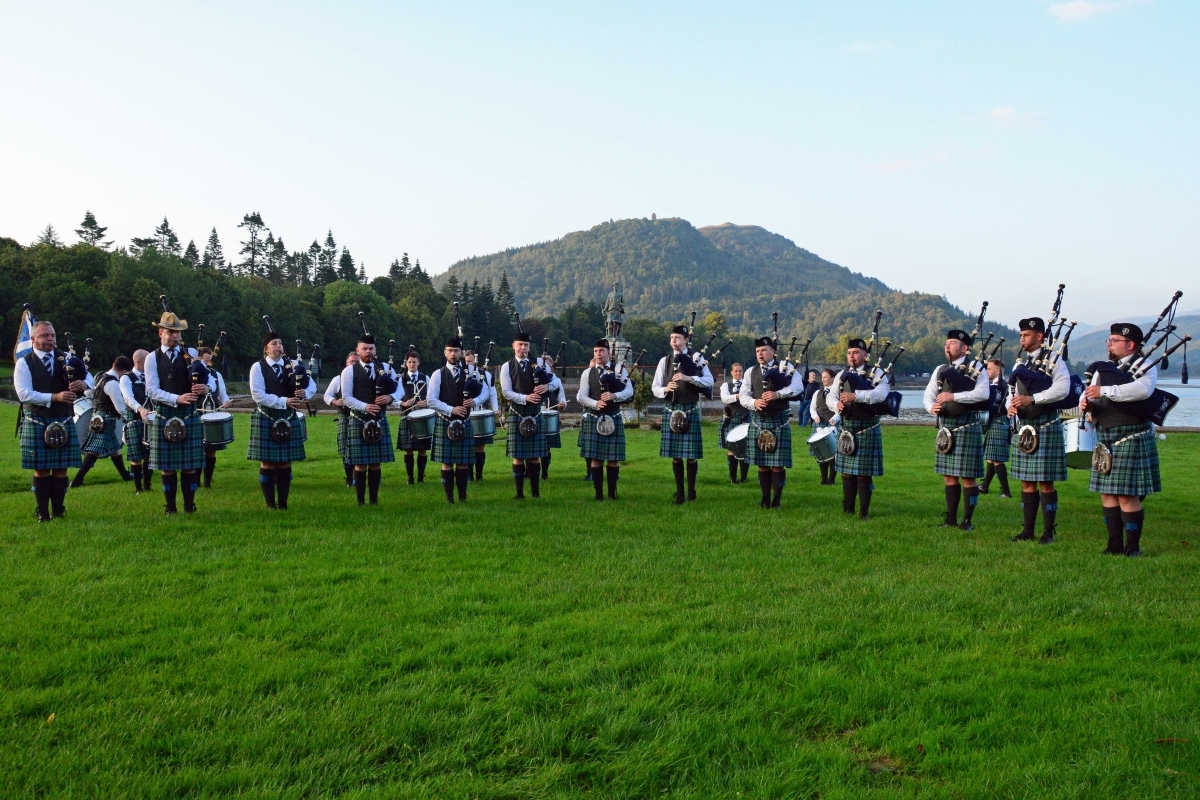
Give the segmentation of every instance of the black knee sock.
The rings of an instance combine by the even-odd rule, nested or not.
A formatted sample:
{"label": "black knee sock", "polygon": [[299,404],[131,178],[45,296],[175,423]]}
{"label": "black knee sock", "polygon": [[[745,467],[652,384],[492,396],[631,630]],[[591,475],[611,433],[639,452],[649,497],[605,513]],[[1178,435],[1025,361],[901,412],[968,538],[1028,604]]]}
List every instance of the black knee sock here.
{"label": "black knee sock", "polygon": [[424,481],[428,459],[424,451],[419,451],[417,455],[417,483],[423,483]]}
{"label": "black knee sock", "polygon": [[965,487],[964,492],[965,503],[963,519],[962,521],[963,525],[968,525],[972,523],[973,519],[973,514],[978,506],[979,486]]}
{"label": "black knee sock", "polygon": [[407,476],[408,483],[413,484],[415,480],[414,465],[415,467],[415,459],[413,454],[409,453],[405,455],[403,460]]}
{"label": "black knee sock", "polygon": [[749,463],[746,461],[740,461],[740,482],[744,484],[747,480],[749,467]]}
{"label": "black knee sock", "polygon": [[1108,543],[1106,552],[1113,554],[1121,554],[1125,553],[1124,536],[1124,524],[1121,511],[1119,506],[1103,507],[1104,519],[1108,537]]}
{"label": "black knee sock", "polygon": [[553,456],[549,454],[541,459],[541,476],[543,479],[547,479],[552,457]]}
{"label": "black knee sock", "polygon": [[266,504],[270,508],[276,508],[277,504],[275,499],[277,481],[276,470],[273,468],[260,467],[259,476],[260,485]]}
{"label": "black knee sock", "polygon": [[526,474],[530,482],[531,494],[534,498],[540,497],[541,464],[533,461],[525,461]]}
{"label": "black knee sock", "polygon": [[688,494],[687,496],[689,501],[696,499],[696,484],[698,472],[698,461],[688,461],[686,465],[686,473]]}
{"label": "black knee sock", "polygon": [[731,483],[737,483],[737,474],[738,462],[735,456],[731,455],[727,455],[727,464]]}
{"label": "black knee sock", "polygon": [[177,511],[177,499],[178,473],[170,474],[163,473],[161,476],[161,483],[164,494],[165,504],[166,511],[173,513]]}
{"label": "black knee sock", "polygon": [[212,479],[216,464],[216,454],[211,455],[206,455],[204,468],[203,469],[203,477],[204,485],[206,488],[211,486]]}
{"label": "black knee sock", "polygon": [[278,468],[276,471],[277,507],[282,510],[287,508],[288,499],[292,477],[292,469],[290,467]]}
{"label": "black knee sock", "polygon": [[454,504],[454,475],[452,467],[451,469],[441,469],[440,476],[441,482],[448,502]]}
{"label": "black knee sock", "polygon": [[148,491],[152,488],[152,483],[154,472],[146,463],[143,468],[143,488]]}
{"label": "black knee sock", "polygon": [[996,476],[999,480],[1002,492],[1007,495],[1011,495],[1008,479],[1007,469],[1005,463],[1000,463],[995,466]]}
{"label": "black knee sock", "polygon": [[867,518],[873,491],[873,485],[871,476],[859,476],[858,485],[859,513],[862,518]]}
{"label": "black knee sock", "polygon": [[482,480],[486,458],[486,451],[477,451],[474,468],[474,474],[475,480]]}
{"label": "black knee sock", "polygon": [[65,513],[65,498],[68,489],[69,481],[66,476],[53,476],[53,492],[51,497],[52,505],[52,515],[55,517],[62,517]]}
{"label": "black knee sock", "polygon": [[982,484],[982,490],[985,492],[989,491],[989,486],[995,475],[996,469],[996,465],[991,462],[986,462],[985,475]]}
{"label": "black knee sock", "polygon": [[[610,465],[606,467],[608,495],[609,499],[617,499],[617,485],[619,478],[619,467]],[[601,468],[597,466],[597,471]]]}
{"label": "black knee sock", "polygon": [[467,485],[471,474],[471,470],[470,466],[458,465],[455,470],[455,480],[458,492],[458,499],[464,502],[467,498]]}
{"label": "black knee sock", "polygon": [[676,496],[677,500],[683,500],[685,495],[684,483],[685,479],[685,471],[683,462],[680,460],[673,460],[672,465],[676,487]]}
{"label": "black knee sock", "polygon": [[135,483],[135,491],[138,492],[142,491],[142,465],[138,463],[131,464],[131,474]]}
{"label": "black knee sock", "polygon": [[356,470],[354,472],[354,483],[355,487],[357,504],[361,506],[365,504],[367,488],[367,470]]}
{"label": "black knee sock", "polygon": [[948,485],[944,486],[946,505],[946,511],[944,523],[950,525],[957,525],[957,519],[958,509],[962,492],[962,486],[959,484]]}
{"label": "black knee sock", "polygon": [[516,499],[524,499],[524,490],[526,466],[524,462],[519,462],[512,465],[512,472],[516,489]]}
{"label": "black knee sock", "polygon": [[50,507],[51,497],[53,493],[53,476],[38,477],[34,476],[33,482],[35,497],[39,518],[44,519],[50,519]]}
{"label": "black knee sock", "polygon": [[1032,536],[1034,532],[1039,504],[1038,491],[1027,492],[1022,490],[1021,496],[1023,519],[1023,524],[1022,535]]}
{"label": "black knee sock", "polygon": [[773,493],[771,505],[774,509],[780,507],[782,493],[786,482],[786,471],[771,471],[772,489]]}
{"label": "black knee sock", "polygon": [[603,499],[604,480],[603,473],[603,466],[597,466],[593,467],[589,466],[590,473],[593,483],[595,491],[595,499],[599,500]]}
{"label": "black knee sock", "polygon": [[379,491],[381,482],[381,469],[377,468],[375,469],[368,469],[367,475],[368,493],[368,500],[371,505],[376,505],[378,502]]}
{"label": "black knee sock", "polygon": [[858,491],[858,477],[854,475],[850,475],[843,473],[842,477],[843,493],[843,512],[849,514],[853,514],[855,509],[855,503]]}
{"label": "black knee sock", "polygon": [[354,469],[353,465],[344,463],[344,468],[346,484],[348,486],[354,485]]}
{"label": "black knee sock", "polygon": [[112,457],[112,459],[114,466],[123,480],[126,481],[130,480],[132,476],[127,469],[122,455],[118,453]]}
{"label": "black knee sock", "polygon": [[822,486],[828,482],[828,471],[829,462],[819,462],[819,467],[821,476],[821,480]]}
{"label": "black knee sock", "polygon": [[1140,541],[1144,520],[1144,509],[1134,512],[1122,512],[1121,516],[1123,524],[1126,543],[1125,552],[1128,556],[1140,552]]}
{"label": "black knee sock", "polygon": [[76,472],[73,480],[70,484],[72,488],[82,487],[84,478],[96,462],[97,458],[94,454],[88,453],[83,454],[82,466]]}
{"label": "black knee sock", "polygon": [[1055,526],[1056,514],[1058,506],[1058,494],[1055,489],[1050,492],[1041,493],[1040,499],[1043,521],[1043,535],[1052,534],[1055,530]]}
{"label": "black knee sock", "polygon": [[762,497],[760,503],[762,507],[770,507],[771,497],[772,479],[770,470],[760,470],[758,474],[758,479]]}

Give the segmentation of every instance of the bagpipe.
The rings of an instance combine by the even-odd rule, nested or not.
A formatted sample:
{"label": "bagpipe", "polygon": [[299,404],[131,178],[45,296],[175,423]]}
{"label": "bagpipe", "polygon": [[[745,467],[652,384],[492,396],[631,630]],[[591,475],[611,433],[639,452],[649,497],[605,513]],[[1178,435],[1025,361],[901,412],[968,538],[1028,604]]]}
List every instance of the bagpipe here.
{"label": "bagpipe", "polygon": [[[387,364],[376,361],[374,393],[377,398],[383,396],[393,396],[398,389],[399,383],[393,370]],[[364,441],[370,444],[375,444],[382,440],[383,430],[378,418],[386,417],[387,405],[380,407],[380,414],[359,419],[363,422],[361,434]],[[358,312],[364,337],[370,335],[363,311]],[[351,394],[354,387],[343,387],[343,396]]]}
{"label": "bagpipe", "polygon": [[[1065,284],[1059,284],[1050,318],[1046,324],[1046,337],[1038,354],[1028,354],[1014,366],[1007,381],[1017,395],[1030,396],[1046,391],[1053,385],[1053,375],[1060,360],[1068,359],[1067,344],[1077,323],[1073,321],[1069,322],[1061,313]],[[1085,385],[1079,377],[1070,374],[1070,387],[1066,397],[1053,403],[1032,405],[1020,408],[1017,415],[1022,418],[1033,418],[1050,411],[1064,410],[1077,407]]]}
{"label": "bagpipe", "polygon": [[[790,387],[796,367],[790,362],[790,358],[781,359],[777,358],[775,366],[763,371],[763,384],[765,391],[778,392]],[[777,352],[779,348],[778,323],[778,312],[773,312],[772,315],[774,331],[772,339],[774,348]],[[789,347],[789,355],[795,344],[797,337],[793,337]]]}
{"label": "bagpipe", "polygon": [[[544,365],[540,363],[540,359],[534,359],[533,378],[534,387],[545,386],[549,386],[553,379],[553,373],[545,369]],[[520,318],[519,312],[514,311],[513,315],[517,325],[517,329],[519,333],[524,334],[523,324]],[[545,347],[547,340],[543,340],[543,357],[545,352]],[[456,321],[457,319],[457,307],[456,309]]]}
{"label": "bagpipe", "polygon": [[[894,342],[885,339],[873,365],[870,359],[875,345],[879,340],[878,333],[883,313],[879,308],[875,313],[872,332],[867,342],[865,359],[861,368],[845,368],[835,380],[836,395],[845,390],[853,392],[875,390],[891,373],[896,363],[906,349],[899,345],[890,362],[883,363]],[[868,404],[855,404],[864,413],[869,416],[888,416],[899,417],[902,395],[899,391],[891,390],[882,402]]]}
{"label": "bagpipe", "polygon": [[60,350],[56,359],[64,372],[68,385],[77,380],[85,382],[90,373],[87,362],[79,357],[76,353],[73,342],[73,334],[69,331],[64,331],[64,338],[67,344],[66,352]]}
{"label": "bagpipe", "polygon": [[[288,397],[295,397],[296,392],[306,390],[310,384],[311,379],[308,374],[301,357],[300,352],[302,340],[296,339],[296,357],[290,357],[284,346],[282,355],[285,366],[283,379],[285,391]],[[270,333],[276,333],[269,316],[264,314],[262,318]]]}
{"label": "bagpipe", "polygon": [[[622,377],[624,350],[622,349],[608,363],[599,367],[602,371],[598,379],[602,391],[615,395],[625,390],[628,377]],[[620,403],[611,404],[607,410],[597,412],[596,429],[597,434],[607,437],[616,432],[616,425],[611,413],[619,413]],[[637,368],[647,351],[643,350],[632,366],[633,370]]]}

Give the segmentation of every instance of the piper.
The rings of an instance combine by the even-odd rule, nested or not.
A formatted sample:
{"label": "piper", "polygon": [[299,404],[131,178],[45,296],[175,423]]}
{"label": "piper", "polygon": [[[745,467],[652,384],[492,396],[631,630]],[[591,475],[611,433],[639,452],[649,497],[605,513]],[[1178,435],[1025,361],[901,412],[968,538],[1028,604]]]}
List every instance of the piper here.
{"label": "piper", "polygon": [[295,427],[297,412],[315,392],[316,382],[306,376],[303,387],[289,373],[289,366],[284,356],[282,336],[273,329],[262,336],[262,357],[251,366],[249,377],[250,393],[257,406],[251,416],[250,437],[247,460],[260,462],[259,481],[267,507],[271,509],[287,510],[293,462],[306,460],[305,444]]}
{"label": "piper", "polygon": [[685,501],[684,482],[686,461],[687,501],[695,501],[698,462],[703,456],[703,440],[701,427],[700,398],[702,392],[710,392],[714,381],[707,366],[697,366],[688,350],[690,332],[688,326],[678,325],[672,328],[669,340],[671,352],[660,360],[652,384],[652,391],[655,397],[665,400],[661,418],[660,457],[672,459],[676,490],[674,498],[674,505],[682,505]]}

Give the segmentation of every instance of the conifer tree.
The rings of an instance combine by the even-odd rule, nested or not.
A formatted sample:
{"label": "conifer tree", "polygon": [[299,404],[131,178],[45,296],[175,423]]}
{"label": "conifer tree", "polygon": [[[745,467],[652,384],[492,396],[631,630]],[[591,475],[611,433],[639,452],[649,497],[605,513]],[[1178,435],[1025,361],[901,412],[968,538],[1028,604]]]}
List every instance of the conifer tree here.
{"label": "conifer tree", "polygon": [[247,229],[248,240],[242,242],[242,247],[238,253],[247,257],[239,266],[239,273],[250,276],[260,276],[265,270],[266,246],[261,233],[267,228],[261,216],[258,211],[245,214],[243,220],[237,227]]}
{"label": "conifer tree", "polygon": [[227,265],[223,253],[223,249],[216,230],[214,226],[211,232],[207,242],[205,250],[201,259],[201,264],[204,268],[211,269],[223,272],[227,272]]}
{"label": "conifer tree", "polygon": [[501,276],[495,300],[498,308],[505,316],[511,317],[516,309],[515,298],[511,291],[506,270],[503,270]]}
{"label": "conifer tree", "polygon": [[102,249],[106,249],[113,243],[110,241],[103,241],[107,228],[99,226],[93,213],[87,209],[80,228],[75,231],[81,242]]}
{"label": "conifer tree", "polygon": [[365,269],[365,262],[360,262],[358,269],[357,278],[357,282],[366,286],[367,282],[367,275]]}
{"label": "conifer tree", "polygon": [[281,286],[285,282],[287,270],[287,252],[282,238],[275,239],[272,232],[268,232],[264,245],[266,252],[264,275],[270,282]]}
{"label": "conifer tree", "polygon": [[200,257],[196,246],[194,240],[190,240],[183,254],[183,259],[189,263],[194,268],[198,266]]}
{"label": "conifer tree", "polygon": [[48,224],[41,232],[38,238],[35,242],[35,245],[47,244],[56,247],[62,247],[63,244],[59,238],[56,230],[52,224]]}
{"label": "conifer tree", "polygon": [[180,241],[177,235],[171,228],[169,224],[168,219],[164,216],[162,223],[154,229],[154,234],[155,244],[160,253],[179,256],[182,252]]}
{"label": "conifer tree", "polygon": [[311,276],[312,264],[309,253],[304,251],[295,251],[288,257],[288,282],[295,286],[311,286]]}
{"label": "conifer tree", "polygon": [[310,249],[310,255],[314,252],[315,247],[316,270],[314,277],[314,285],[323,286],[334,282],[338,279],[336,265],[336,243],[329,230],[323,246],[318,245],[315,239]]}
{"label": "conifer tree", "polygon": [[347,248],[343,247],[341,255],[338,263],[337,276],[339,280],[343,280],[351,282],[357,282],[358,275],[353,258]]}

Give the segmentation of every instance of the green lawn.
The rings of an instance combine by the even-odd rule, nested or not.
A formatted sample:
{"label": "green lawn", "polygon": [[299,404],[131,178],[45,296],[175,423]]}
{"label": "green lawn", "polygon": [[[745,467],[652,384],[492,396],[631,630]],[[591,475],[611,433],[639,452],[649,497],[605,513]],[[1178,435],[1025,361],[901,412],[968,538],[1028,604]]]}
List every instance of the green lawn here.
{"label": "green lawn", "polygon": [[[1007,542],[1020,526],[1017,501],[984,496],[973,534],[935,529],[944,505],[928,428],[886,429],[887,475],[878,480],[871,522],[843,519],[838,488],[818,486],[816,464],[805,454],[790,475],[782,512],[759,510],[757,485],[731,486],[715,445],[703,463],[699,501],[682,509],[670,506],[671,467],[657,456],[657,433],[634,431],[619,502],[595,504],[569,434],[540,500],[515,504],[501,444],[491,447],[487,478],[465,505],[446,506],[437,481],[408,488],[401,463],[387,469],[380,507],[357,510],[334,453],[332,417],[310,423],[309,461],[297,466],[290,512],[267,513],[245,453],[248,416],[237,415],[238,436],[194,516],[164,518],[157,494],[135,496],[104,463],[68,499],[68,520],[38,527],[13,438],[0,454],[0,659],[0,795],[16,796],[471,797],[645,796],[730,797],[1195,797],[1200,789],[1200,700],[1196,501],[1200,455],[1196,436],[1173,435],[1161,445],[1167,494],[1149,500],[1143,560],[1101,557],[1104,533],[1097,500],[1076,471],[1063,489],[1059,541],[1050,547]],[[2,407],[0,430],[13,430],[15,408]]]}

